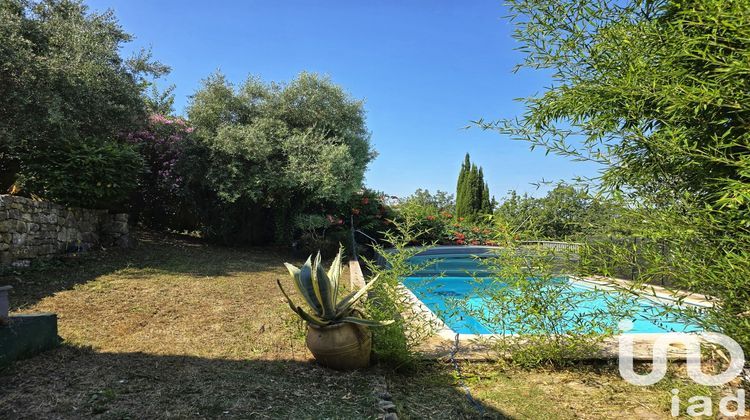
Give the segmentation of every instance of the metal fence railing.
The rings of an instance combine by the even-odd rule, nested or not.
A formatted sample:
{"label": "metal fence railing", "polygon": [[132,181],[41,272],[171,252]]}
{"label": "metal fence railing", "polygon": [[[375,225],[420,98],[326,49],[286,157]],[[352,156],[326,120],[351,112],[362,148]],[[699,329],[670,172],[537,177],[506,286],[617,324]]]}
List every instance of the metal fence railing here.
{"label": "metal fence railing", "polygon": [[579,243],[568,242],[554,241],[548,241],[538,240],[536,241],[521,241],[522,245],[533,246],[538,246],[552,249],[561,251],[578,252],[583,245]]}

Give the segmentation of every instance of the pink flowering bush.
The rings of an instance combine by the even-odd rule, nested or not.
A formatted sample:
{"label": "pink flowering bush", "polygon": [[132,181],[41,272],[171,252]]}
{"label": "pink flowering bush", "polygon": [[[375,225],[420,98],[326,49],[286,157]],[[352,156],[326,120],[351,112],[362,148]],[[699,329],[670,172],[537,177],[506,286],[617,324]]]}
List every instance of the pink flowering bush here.
{"label": "pink flowering bush", "polygon": [[181,160],[185,155],[187,139],[194,130],[183,119],[154,114],[149,117],[148,124],[144,129],[128,134],[126,140],[138,149],[145,162],[146,169],[139,179],[137,190],[131,201],[131,210],[134,218],[145,225],[156,229],[172,227],[178,227],[187,216],[185,178],[180,172]]}

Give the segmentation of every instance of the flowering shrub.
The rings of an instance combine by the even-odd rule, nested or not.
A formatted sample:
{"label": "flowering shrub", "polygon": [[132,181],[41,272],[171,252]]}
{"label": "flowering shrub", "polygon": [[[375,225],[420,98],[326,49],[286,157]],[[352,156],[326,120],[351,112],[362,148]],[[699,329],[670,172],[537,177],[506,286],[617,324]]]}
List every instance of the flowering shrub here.
{"label": "flowering shrub", "polygon": [[135,219],[152,228],[176,227],[184,217],[184,182],[179,166],[185,154],[185,143],[193,128],[180,118],[172,118],[155,114],[150,116],[147,127],[126,136],[126,141],[135,146],[145,161],[146,170],[139,179],[137,191],[131,201],[131,210]]}
{"label": "flowering shrub", "polygon": [[[384,194],[379,192],[367,189],[363,189],[352,196],[349,203],[354,220],[354,225],[356,229],[373,239],[380,241],[383,239],[383,233],[389,230],[393,219],[395,215],[391,207],[386,204],[386,198]],[[360,243],[369,245],[373,244],[371,240],[363,235],[355,235],[356,240]],[[348,222],[348,215],[346,219]]]}
{"label": "flowering shrub", "polygon": [[498,244],[498,238],[504,234],[506,230],[503,226],[496,226],[490,221],[475,220],[469,221],[462,217],[456,217],[451,212],[445,211],[439,212],[433,207],[410,203],[398,208],[399,216],[404,219],[408,218],[414,224],[417,231],[423,232],[417,241],[424,244],[457,245],[488,245],[493,246]]}
{"label": "flowering shrub", "polygon": [[442,243],[451,243],[459,245],[498,245],[495,239],[497,235],[497,231],[485,225],[479,225],[474,222],[461,221],[452,224],[448,227],[447,232]]}
{"label": "flowering shrub", "polygon": [[315,252],[319,250],[338,250],[339,243],[348,248],[350,244],[350,221],[353,217],[354,227],[365,235],[358,234],[354,236],[360,245],[371,245],[372,241],[368,237],[380,241],[383,237],[383,233],[390,229],[391,222],[395,216],[392,209],[387,205],[383,194],[372,190],[364,189],[353,194],[349,200],[342,204],[321,207],[321,214],[307,214],[295,221],[297,242],[302,250],[306,253]]}

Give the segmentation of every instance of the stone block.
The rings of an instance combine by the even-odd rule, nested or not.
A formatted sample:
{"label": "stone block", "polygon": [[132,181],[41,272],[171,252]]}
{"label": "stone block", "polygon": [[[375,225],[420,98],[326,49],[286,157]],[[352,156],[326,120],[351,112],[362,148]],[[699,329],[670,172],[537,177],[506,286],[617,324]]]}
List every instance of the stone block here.
{"label": "stone block", "polygon": [[116,222],[114,223],[113,223],[110,229],[111,232],[123,233],[127,233],[128,231],[128,226],[127,222]]}
{"label": "stone block", "polygon": [[18,259],[14,261],[11,264],[12,267],[21,268],[25,268],[30,267],[30,262],[32,262],[28,259]]}
{"label": "stone block", "polygon": [[99,242],[99,238],[97,234],[93,232],[86,232],[82,234],[82,241],[86,243],[93,244],[95,244]]}
{"label": "stone block", "polygon": [[57,347],[61,341],[57,333],[57,318],[55,314],[49,313],[17,315],[10,316],[6,325],[0,327],[0,366],[6,365],[16,360],[31,357],[43,351]]}
{"label": "stone block", "polygon": [[136,246],[136,242],[133,238],[128,235],[123,235],[116,238],[115,242],[115,246],[122,248],[132,248]]}
{"label": "stone block", "polygon": [[28,234],[24,233],[14,233],[12,236],[11,243],[14,247],[19,246],[25,245]]}
{"label": "stone block", "polygon": [[0,232],[9,232],[13,229],[14,229],[16,224],[15,221],[11,220],[1,220],[0,223]]}
{"label": "stone block", "polygon": [[117,222],[122,222],[127,223],[129,219],[129,215],[125,213],[120,213],[112,215],[113,220]]}

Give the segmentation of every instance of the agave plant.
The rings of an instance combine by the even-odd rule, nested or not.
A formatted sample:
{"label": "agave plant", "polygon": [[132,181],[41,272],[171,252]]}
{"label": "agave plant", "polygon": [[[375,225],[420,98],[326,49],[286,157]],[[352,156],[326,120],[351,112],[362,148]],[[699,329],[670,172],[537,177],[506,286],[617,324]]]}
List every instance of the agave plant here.
{"label": "agave plant", "polygon": [[286,262],[285,264],[293,279],[293,283],[311,310],[311,312],[306,311],[294,303],[283,288],[279,279],[277,282],[291,309],[307,322],[317,326],[326,326],[339,323],[351,323],[369,326],[377,326],[388,325],[394,321],[377,321],[365,319],[354,315],[355,310],[354,305],[377,281],[376,277],[359,290],[349,294],[337,302],[339,291],[339,282],[342,270],[342,250],[337,255],[327,273],[321,262],[321,256],[319,251],[313,263],[310,256],[300,269]]}

